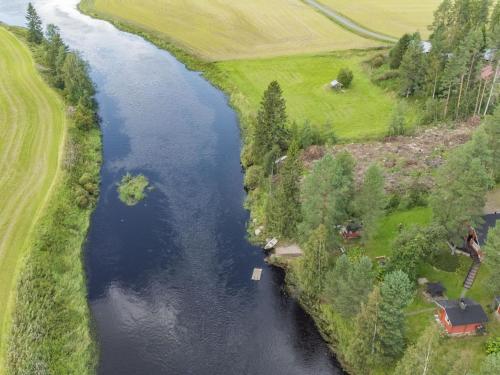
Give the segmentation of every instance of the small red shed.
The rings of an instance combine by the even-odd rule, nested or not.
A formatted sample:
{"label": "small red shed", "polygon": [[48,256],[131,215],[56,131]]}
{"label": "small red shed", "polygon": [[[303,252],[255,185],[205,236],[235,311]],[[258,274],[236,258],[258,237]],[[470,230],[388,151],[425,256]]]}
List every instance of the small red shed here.
{"label": "small red shed", "polygon": [[436,302],[439,307],[439,319],[449,335],[454,335],[473,334],[484,325],[484,323],[488,322],[488,317],[480,304],[468,298],[463,298],[459,300],[440,300]]}
{"label": "small red shed", "polygon": [[495,297],[495,311],[498,316],[500,316],[500,296],[496,296],[498,297]]}

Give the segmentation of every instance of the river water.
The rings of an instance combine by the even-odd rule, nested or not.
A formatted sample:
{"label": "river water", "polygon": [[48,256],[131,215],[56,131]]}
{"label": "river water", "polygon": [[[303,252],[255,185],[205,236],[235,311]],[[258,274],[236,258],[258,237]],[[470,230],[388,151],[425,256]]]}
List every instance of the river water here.
{"label": "river water", "polygon": [[[313,323],[296,302],[283,293],[283,272],[265,265],[261,249],[249,245],[245,238],[248,214],[242,207],[245,196],[239,159],[240,141],[237,118],[224,95],[195,72],[189,71],[168,53],[135,36],[117,30],[109,24],[80,14],[76,9],[77,0],[34,0],[34,4],[45,22],[58,25],[65,40],[71,48],[78,49],[89,63],[97,87],[104,142],[104,163],[102,171],[102,193],[93,217],[85,253],[89,298],[100,350],[99,374],[284,374],[340,374],[339,366],[318,333]],[[117,199],[116,184],[127,171],[146,174],[154,187],[145,200],[136,206],[128,208]],[[23,25],[27,0],[0,0],[0,22]],[[253,283],[250,278],[254,266],[263,268],[262,281]]]}

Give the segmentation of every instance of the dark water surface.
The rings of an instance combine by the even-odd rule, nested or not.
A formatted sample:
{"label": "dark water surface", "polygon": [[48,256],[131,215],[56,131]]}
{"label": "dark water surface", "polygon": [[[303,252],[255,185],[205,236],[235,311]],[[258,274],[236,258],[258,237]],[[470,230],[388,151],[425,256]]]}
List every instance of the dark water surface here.
{"label": "dark water surface", "polygon": [[[93,218],[86,251],[89,297],[101,350],[100,374],[287,374],[340,374],[338,366],[309,318],[296,303],[282,293],[283,273],[264,264],[261,250],[252,246],[245,240],[247,213],[242,207],[244,196],[239,158],[240,142],[237,118],[224,96],[195,72],[190,72],[170,55],[135,36],[118,31],[107,23],[89,18],[75,11],[76,0],[40,0],[34,2],[45,23],[56,23],[70,47],[80,50],[89,63],[99,92],[97,97],[103,122],[104,162],[102,173],[102,194]],[[116,184],[126,171],[145,174],[155,187],[147,199],[134,207],[126,207],[117,199]],[[0,20],[12,24],[23,24],[27,0],[0,0]],[[250,276],[254,267],[264,267],[262,281],[252,283]]]}

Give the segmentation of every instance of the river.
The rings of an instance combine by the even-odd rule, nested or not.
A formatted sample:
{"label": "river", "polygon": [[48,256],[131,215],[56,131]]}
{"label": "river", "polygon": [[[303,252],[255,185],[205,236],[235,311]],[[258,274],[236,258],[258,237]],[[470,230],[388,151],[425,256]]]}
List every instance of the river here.
{"label": "river", "polygon": [[[283,293],[283,272],[264,264],[262,251],[245,240],[248,213],[243,209],[244,193],[239,159],[240,139],[237,115],[228,105],[226,97],[195,72],[189,71],[169,54],[138,37],[119,31],[109,24],[80,14],[76,9],[77,0],[34,0],[34,4],[45,23],[56,23],[69,47],[79,50],[89,63],[98,91],[97,98],[102,119],[104,158],[102,173],[102,193],[93,217],[85,252],[89,299],[100,350],[99,374],[133,374],[284,374],[340,374],[339,366],[318,333],[313,323],[296,302]],[[127,171],[146,174],[154,188],[138,206],[127,207],[118,200],[116,186],[122,175]],[[0,21],[23,25],[27,0],[0,0]],[[261,282],[250,281],[253,267],[263,267]]]}

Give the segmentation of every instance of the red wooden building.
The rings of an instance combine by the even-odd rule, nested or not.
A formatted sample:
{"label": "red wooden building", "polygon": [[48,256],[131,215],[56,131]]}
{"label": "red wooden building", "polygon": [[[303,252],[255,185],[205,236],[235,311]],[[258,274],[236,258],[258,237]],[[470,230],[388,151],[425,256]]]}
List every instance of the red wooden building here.
{"label": "red wooden building", "polygon": [[453,335],[473,334],[479,329],[488,321],[488,317],[480,304],[468,298],[464,298],[459,300],[441,300],[436,302],[439,307],[439,320],[444,327],[448,334]]}
{"label": "red wooden building", "polygon": [[496,296],[498,297],[495,297],[495,312],[499,317],[500,315],[500,296]]}

